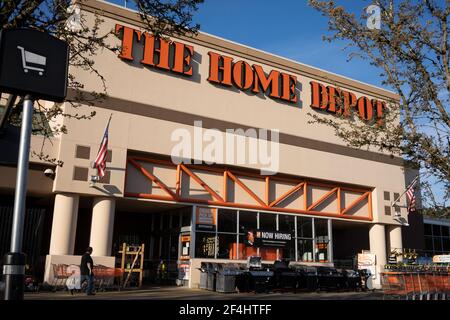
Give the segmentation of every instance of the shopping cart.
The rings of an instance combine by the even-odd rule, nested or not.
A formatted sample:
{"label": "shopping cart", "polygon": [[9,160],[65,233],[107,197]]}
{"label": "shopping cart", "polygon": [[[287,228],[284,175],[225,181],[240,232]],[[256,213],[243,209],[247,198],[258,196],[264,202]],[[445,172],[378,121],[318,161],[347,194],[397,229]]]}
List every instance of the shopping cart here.
{"label": "shopping cart", "polygon": [[[38,71],[39,75],[41,75],[42,76],[45,69],[43,67],[45,67],[46,63],[46,57],[37,54],[26,50],[22,47],[21,46],[17,46],[21,53],[23,69],[26,74],[29,70],[33,70]],[[33,64],[35,66],[33,66],[29,64]],[[42,66],[42,67],[37,67],[39,66],[37,65]]]}
{"label": "shopping cart", "polygon": [[384,294],[384,298],[395,299],[430,300],[447,299],[450,286],[450,273],[447,271],[428,270],[420,272],[387,272],[381,273],[382,287]]}

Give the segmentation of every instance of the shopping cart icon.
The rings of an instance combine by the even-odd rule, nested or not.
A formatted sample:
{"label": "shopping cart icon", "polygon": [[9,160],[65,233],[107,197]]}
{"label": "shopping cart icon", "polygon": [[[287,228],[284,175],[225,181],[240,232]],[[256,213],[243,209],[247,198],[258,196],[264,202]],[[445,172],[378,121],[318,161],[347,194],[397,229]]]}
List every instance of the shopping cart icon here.
{"label": "shopping cart icon", "polygon": [[[22,61],[23,68],[25,73],[28,73],[29,70],[33,70],[38,71],[39,75],[43,76],[44,68],[46,65],[46,57],[26,50],[22,47],[21,46],[17,46],[21,53]],[[32,64],[34,65],[29,65]],[[42,67],[37,67],[40,66]]]}

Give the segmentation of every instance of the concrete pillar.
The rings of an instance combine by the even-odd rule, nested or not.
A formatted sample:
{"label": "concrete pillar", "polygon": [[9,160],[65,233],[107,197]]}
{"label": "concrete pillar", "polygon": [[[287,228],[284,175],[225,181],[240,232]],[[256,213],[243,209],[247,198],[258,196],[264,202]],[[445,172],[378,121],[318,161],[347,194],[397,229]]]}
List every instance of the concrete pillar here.
{"label": "concrete pillar", "polygon": [[401,226],[398,226],[392,225],[390,226],[389,227],[389,234],[390,244],[391,250],[395,249],[399,249],[401,250],[403,249],[402,240],[402,231]]}
{"label": "concrete pillar", "polygon": [[93,256],[110,256],[111,254],[113,232],[115,209],[115,199],[106,197],[98,197],[94,199],[93,205],[90,241],[90,245],[93,249]]}
{"label": "concrete pillar", "polygon": [[381,288],[381,278],[379,273],[383,271],[382,267],[386,264],[386,243],[385,230],[385,226],[381,224],[373,224],[370,228],[369,232],[370,252],[376,255],[376,277],[373,282],[375,288]]}
{"label": "concrete pillar", "polygon": [[[391,251],[395,250],[399,253],[401,253],[403,248],[402,241],[402,231],[401,226],[392,225],[388,227],[389,236],[390,250]],[[401,255],[397,257],[397,261],[402,261],[402,257]]]}
{"label": "concrete pillar", "polygon": [[50,246],[49,255],[72,255],[74,252],[75,240],[77,223],[79,196],[75,194],[57,194],[55,197],[53,217]]}

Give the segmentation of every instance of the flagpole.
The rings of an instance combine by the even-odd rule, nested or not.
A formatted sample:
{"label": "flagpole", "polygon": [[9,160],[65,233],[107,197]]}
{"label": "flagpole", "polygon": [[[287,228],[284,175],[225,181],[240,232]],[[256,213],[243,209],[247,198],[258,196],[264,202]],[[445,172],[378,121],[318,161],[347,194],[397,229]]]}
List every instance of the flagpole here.
{"label": "flagpole", "polygon": [[[95,185],[95,182],[98,181],[99,177],[98,175],[94,176],[91,176],[91,180],[90,185],[91,186]],[[107,126],[105,128],[105,133],[108,129],[112,118],[113,113],[111,113],[109,118],[108,121]],[[101,143],[98,150],[97,154],[99,153],[102,146],[102,143]],[[95,161],[93,161],[91,167],[94,168],[95,168]],[[98,173],[98,170],[97,171]]]}
{"label": "flagpole", "polygon": [[107,128],[109,126],[113,113],[111,113],[108,121]]}
{"label": "flagpole", "polygon": [[395,204],[409,189],[418,179],[420,175],[417,175],[413,180],[406,188],[403,193],[396,198],[391,204],[391,207],[395,205]]}
{"label": "flagpole", "polygon": [[[106,128],[105,126],[105,132],[108,127],[109,127],[113,112],[112,114],[111,112]],[[100,143],[100,145],[97,153],[100,151],[101,145]]]}

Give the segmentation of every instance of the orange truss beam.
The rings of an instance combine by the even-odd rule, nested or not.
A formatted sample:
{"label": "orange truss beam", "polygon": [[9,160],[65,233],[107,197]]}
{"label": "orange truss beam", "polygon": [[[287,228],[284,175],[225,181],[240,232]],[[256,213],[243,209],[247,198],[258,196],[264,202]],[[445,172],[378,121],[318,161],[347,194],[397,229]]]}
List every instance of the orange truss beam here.
{"label": "orange truss beam", "polygon": [[302,188],[305,183],[306,182],[301,182],[275,200],[271,203],[270,204],[269,206],[272,207],[278,204],[284,200],[285,200],[291,195],[297,191],[301,188]]}
{"label": "orange truss beam", "polygon": [[[341,215],[343,215],[347,212],[357,204],[359,203],[365,198],[369,196],[370,192],[366,192],[352,202],[350,205],[343,209],[345,210],[341,211]],[[371,202],[369,198],[368,201],[371,206]]]}
{"label": "orange truss beam", "polygon": [[129,162],[134,166],[143,174],[152,181],[156,184],[167,193],[169,194],[173,201],[177,198],[176,194],[172,191],[161,181],[155,176],[151,173],[147,171],[144,167],[134,160],[129,158]]}
{"label": "orange truss beam", "polygon": [[[165,191],[166,195],[160,195],[144,193],[135,193],[125,192],[125,196],[159,200],[173,201],[240,208],[245,209],[264,210],[276,212],[297,213],[328,217],[336,217],[354,220],[369,221],[373,221],[372,202],[371,191],[367,190],[344,186],[339,186],[302,179],[301,181],[287,177],[269,176],[264,177],[258,174],[223,168],[202,166],[200,165],[180,164],[176,165],[169,160],[156,159],[137,157],[128,157],[128,162],[146,177]],[[139,162],[145,162],[173,168],[176,170],[175,193],[165,184],[153,174],[144,168]],[[182,173],[184,172],[200,185],[211,195],[213,199],[202,199],[191,197],[182,197]],[[191,169],[207,172],[220,173],[223,178],[222,185],[223,197],[216,192],[195,173]],[[242,203],[233,202],[228,200],[229,182],[231,180],[240,187],[256,201],[256,204]],[[264,188],[264,200],[257,195],[237,177],[237,175],[247,177],[256,178],[265,183]],[[296,185],[273,201],[270,202],[271,181],[290,183],[296,183]],[[276,207],[283,201],[302,189],[303,195],[303,209]],[[309,206],[307,206],[311,197],[308,193],[308,186],[317,186],[332,189]],[[329,198],[336,194],[337,205],[336,212],[331,212],[315,211],[314,209]],[[359,216],[345,215],[348,211],[367,198],[368,207],[368,216]],[[342,198],[342,191],[349,191],[362,194],[349,205],[345,208],[342,208],[341,200]]]}
{"label": "orange truss beam", "polygon": [[229,171],[227,171],[227,175],[237,184],[245,191],[256,201],[262,206],[265,207],[267,207],[266,203],[262,200],[252,191],[240,180],[233,174]]}
{"label": "orange truss beam", "polygon": [[211,188],[202,180],[184,165],[182,164],[180,164],[181,170],[185,172],[187,174],[199,184],[218,201],[224,202],[224,200]]}
{"label": "orange truss beam", "polygon": [[340,188],[336,187],[330,191],[325,194],[314,203],[309,206],[307,210],[309,211],[316,207],[320,204],[322,203],[332,195]]}

